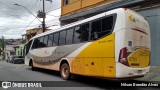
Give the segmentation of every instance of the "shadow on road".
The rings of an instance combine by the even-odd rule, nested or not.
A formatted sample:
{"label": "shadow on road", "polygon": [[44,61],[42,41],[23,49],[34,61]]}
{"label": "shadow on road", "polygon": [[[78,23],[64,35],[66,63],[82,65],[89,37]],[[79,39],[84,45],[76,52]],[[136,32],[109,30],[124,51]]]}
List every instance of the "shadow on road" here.
{"label": "shadow on road", "polygon": [[[57,77],[61,78],[60,77],[60,73],[57,71],[45,69],[37,68],[34,70],[40,72],[50,75]],[[30,68],[27,69],[32,71],[32,69]]]}
{"label": "shadow on road", "polygon": [[[89,77],[84,76],[74,75],[75,77],[70,80],[64,82],[67,83],[68,83],[66,87],[95,87],[103,89],[120,89],[124,90],[122,89],[137,90],[142,89],[147,90],[145,89],[149,90],[151,89],[156,90],[160,90],[160,85],[157,87],[153,86],[155,87],[148,86],[144,86],[142,85],[150,83],[148,82],[140,81],[132,80],[114,80],[104,79]],[[56,71],[43,69],[36,69],[36,71],[51,75],[54,77],[54,76],[58,78],[62,78],[60,77],[60,73]],[[133,83],[137,84],[141,84],[142,86],[133,86]],[[132,86],[122,86],[122,84],[126,84],[131,85],[132,83]],[[65,83],[61,84],[63,88],[64,87],[66,86],[64,85],[62,85]],[[58,83],[60,81],[54,81]],[[31,70],[30,67],[29,69]],[[62,80],[61,82],[63,82]]]}

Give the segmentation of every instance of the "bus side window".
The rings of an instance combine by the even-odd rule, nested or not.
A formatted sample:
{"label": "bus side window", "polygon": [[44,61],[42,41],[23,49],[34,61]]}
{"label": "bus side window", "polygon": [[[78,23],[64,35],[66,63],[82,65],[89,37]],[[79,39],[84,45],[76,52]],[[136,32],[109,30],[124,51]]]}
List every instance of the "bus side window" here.
{"label": "bus side window", "polygon": [[89,23],[82,25],[82,41],[88,41],[89,39]]}
{"label": "bus side window", "polygon": [[82,40],[82,34],[81,27],[80,26],[76,26],[74,30],[74,43],[80,43]]}
{"label": "bus side window", "polygon": [[67,31],[66,41],[66,44],[72,44],[73,42],[73,28],[69,29]]}
{"label": "bus side window", "polygon": [[40,36],[39,48],[40,48],[44,47],[44,41],[43,43],[44,39],[44,36],[42,36],[41,38]]}
{"label": "bus side window", "polygon": [[48,42],[48,36],[47,34],[44,38],[44,47],[47,47],[48,45],[47,46]]}
{"label": "bus side window", "polygon": [[48,47],[49,47],[53,46],[54,34],[50,34],[48,38]]}
{"label": "bus side window", "polygon": [[30,41],[26,44],[26,55],[27,55],[30,49],[32,42],[32,40]]}
{"label": "bus side window", "polygon": [[111,34],[113,27],[113,16],[109,16],[109,17],[104,18],[97,21],[92,22],[91,29],[91,40],[96,40],[107,35]]}
{"label": "bus side window", "polygon": [[54,36],[53,46],[57,46],[59,41],[59,32],[57,33],[55,33]]}
{"label": "bus side window", "polygon": [[59,45],[65,45],[66,35],[66,30],[60,32],[59,41]]}
{"label": "bus side window", "polygon": [[34,49],[38,48],[38,44],[39,42],[38,38],[35,38],[32,46],[32,49]]}
{"label": "bus side window", "polygon": [[103,19],[102,20],[102,30],[101,37],[105,36],[106,35],[111,34],[113,27],[113,22],[114,24],[113,20],[113,16],[108,16],[110,17],[107,17]]}
{"label": "bus side window", "polygon": [[102,24],[101,20],[96,21],[92,22],[91,27],[91,40],[97,40],[100,36],[102,28]]}

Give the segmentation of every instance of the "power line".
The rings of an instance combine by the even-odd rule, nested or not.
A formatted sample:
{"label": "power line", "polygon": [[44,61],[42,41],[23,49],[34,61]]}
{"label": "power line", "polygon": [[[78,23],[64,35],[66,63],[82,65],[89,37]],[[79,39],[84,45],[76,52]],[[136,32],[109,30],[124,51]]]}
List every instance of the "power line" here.
{"label": "power line", "polygon": [[[15,13],[14,11],[2,10],[0,10],[0,11],[8,13]],[[17,13],[21,13],[23,12],[15,12]],[[27,12],[26,14],[28,14]]]}
{"label": "power line", "polygon": [[60,17],[61,16],[49,15],[50,16],[56,17]]}
{"label": "power line", "polygon": [[[21,33],[16,34],[19,35],[31,25],[29,24],[32,24],[35,19],[36,21],[36,18],[35,18],[24,28],[25,29],[20,32]],[[18,36],[14,37],[15,40],[16,37]]]}
{"label": "power line", "polygon": [[[34,18],[34,20],[31,22],[25,27],[25,29],[22,31],[18,33],[19,36],[25,30],[33,23],[34,20],[37,18]],[[58,8],[55,8],[55,9],[48,11],[46,13],[48,13],[60,9],[61,7]],[[16,10],[6,4],[5,5],[7,6],[13,10]],[[59,17],[60,16],[50,15],[50,16]],[[14,16],[15,18],[22,19]],[[3,3],[4,4],[3,2],[0,1],[0,3]],[[10,16],[13,16],[13,15],[9,14]],[[34,1],[30,1],[30,3]],[[15,13],[18,13],[14,11]],[[32,8],[34,8],[32,7]],[[40,7],[40,6],[39,7]],[[8,13],[7,14],[8,14]],[[22,20],[23,20],[23,19]],[[26,21],[26,20],[25,21]]]}
{"label": "power line", "polygon": [[[13,27],[3,26],[0,26],[0,27],[5,28],[24,28],[24,26],[18,27],[19,26],[15,27],[17,26]],[[38,25],[33,25],[35,26],[31,26],[29,27],[34,27]],[[4,30],[5,29],[0,29],[0,30]]]}
{"label": "power line", "polygon": [[27,20],[22,19],[10,14],[5,12],[1,10],[0,11],[5,13],[9,15],[10,16],[12,16],[19,19],[26,21]]}
{"label": "power line", "polygon": [[[23,5],[29,7],[30,4],[31,6],[32,1],[33,1],[35,0],[30,0],[27,4]],[[24,15],[25,10],[22,12]],[[31,10],[31,9],[30,8],[30,10]]]}
{"label": "power line", "polygon": [[[26,2],[26,6],[32,5],[31,4],[33,0],[30,0],[27,4]],[[24,14],[25,10],[22,12],[20,13]],[[27,21],[26,19],[25,21]],[[15,23],[15,22],[14,21],[14,23]],[[12,24],[13,26],[13,23]],[[14,29],[14,26],[13,27]]]}
{"label": "power line", "polygon": [[41,22],[40,19],[35,16],[32,12],[22,5],[16,4],[14,4],[14,5],[22,7],[25,9],[37,19]]}
{"label": "power line", "polygon": [[0,2],[0,3],[8,7],[14,11],[15,13],[17,10],[11,7],[7,4],[1,1]]}
{"label": "power line", "polygon": [[34,5],[33,3],[33,5],[30,9],[33,9],[34,6],[34,9],[36,9],[36,6],[38,2],[35,0],[36,1]]}
{"label": "power line", "polygon": [[45,12],[47,13],[60,9],[61,7],[57,8],[56,8],[52,10]]}

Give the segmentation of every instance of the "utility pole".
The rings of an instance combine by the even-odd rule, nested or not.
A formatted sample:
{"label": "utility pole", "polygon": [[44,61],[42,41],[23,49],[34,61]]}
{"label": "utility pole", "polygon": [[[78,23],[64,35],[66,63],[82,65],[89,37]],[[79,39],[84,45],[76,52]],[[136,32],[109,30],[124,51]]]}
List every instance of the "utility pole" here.
{"label": "utility pole", "polygon": [[[42,0],[43,6],[43,10],[41,11],[40,9],[38,12],[37,17],[42,18],[43,18],[42,26],[43,30],[44,33],[46,29],[45,24],[46,12],[45,14],[45,0]],[[52,4],[52,0],[46,0],[46,1],[50,1]]]}
{"label": "utility pole", "polygon": [[43,32],[45,32],[45,16],[46,18],[45,9],[45,4],[44,0],[43,1],[43,23],[42,21]]}
{"label": "utility pole", "polygon": [[42,12],[40,9],[38,12],[37,17],[42,18],[43,18],[42,25],[43,31],[44,33],[46,28],[45,27],[45,20],[46,16],[45,9],[45,1],[44,0],[42,1],[43,5],[41,6],[43,6],[42,10],[43,8]]}

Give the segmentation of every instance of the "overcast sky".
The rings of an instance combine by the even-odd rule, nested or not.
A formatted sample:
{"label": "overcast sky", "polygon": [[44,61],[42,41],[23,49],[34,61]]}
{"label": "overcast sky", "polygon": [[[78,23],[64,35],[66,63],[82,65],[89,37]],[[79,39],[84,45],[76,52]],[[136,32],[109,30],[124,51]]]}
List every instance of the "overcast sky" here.
{"label": "overcast sky", "polygon": [[[40,10],[42,10],[42,0],[0,0],[0,39],[3,35],[5,37],[3,38],[9,39],[13,38],[13,39],[17,38],[21,38],[21,35],[26,33],[26,30],[31,28],[35,28],[41,25],[41,22],[39,21],[25,9],[22,7],[14,5],[14,4],[18,4],[23,6],[27,8],[29,10],[36,16],[37,16],[37,12]],[[47,0],[45,0],[45,10],[47,13],[46,20],[46,25],[48,26],[55,25],[59,25],[59,21],[58,21],[60,14],[61,0],[52,0],[52,2],[50,2]],[[57,28],[59,26],[57,26],[53,28]],[[41,19],[40,19],[41,21],[43,20]]]}

